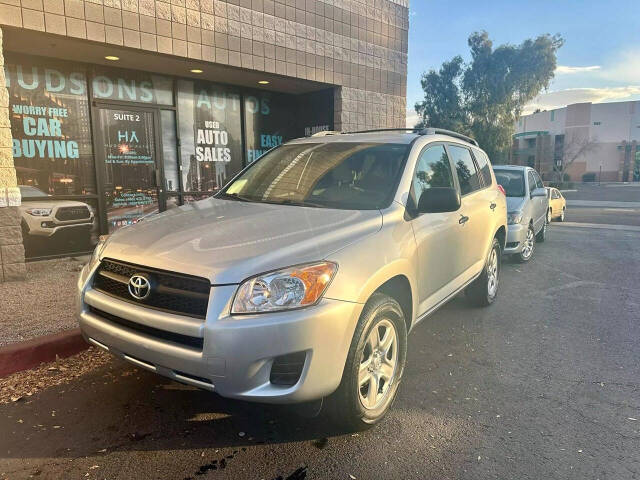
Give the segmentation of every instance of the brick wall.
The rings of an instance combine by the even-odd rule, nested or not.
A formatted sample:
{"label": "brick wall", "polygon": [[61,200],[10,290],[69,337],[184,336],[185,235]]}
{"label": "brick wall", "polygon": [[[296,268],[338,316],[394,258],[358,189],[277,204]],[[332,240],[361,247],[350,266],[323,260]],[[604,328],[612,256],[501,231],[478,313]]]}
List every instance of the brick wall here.
{"label": "brick wall", "polygon": [[[18,208],[20,197],[17,189],[16,176],[12,155],[12,140],[9,119],[9,102],[4,73],[4,59],[2,47],[2,29],[0,29],[0,282],[20,279],[24,278],[25,273],[24,254]],[[0,4],[0,10],[4,7]]]}
{"label": "brick wall", "polygon": [[0,24],[199,60],[318,81],[336,85],[334,128],[346,131],[368,128],[405,126],[408,22],[408,0],[80,0],[0,0]]}

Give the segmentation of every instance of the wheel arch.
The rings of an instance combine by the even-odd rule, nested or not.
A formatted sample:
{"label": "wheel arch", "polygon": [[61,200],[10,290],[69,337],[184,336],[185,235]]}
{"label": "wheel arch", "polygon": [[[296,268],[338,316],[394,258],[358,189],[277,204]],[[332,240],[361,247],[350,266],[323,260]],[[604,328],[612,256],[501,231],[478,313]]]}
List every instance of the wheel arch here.
{"label": "wheel arch", "polygon": [[388,280],[381,285],[371,294],[380,293],[387,295],[393,298],[399,303],[404,315],[408,333],[413,322],[413,311],[414,313],[413,297],[410,280],[403,274],[398,274]]}
{"label": "wheel arch", "polygon": [[501,225],[496,232],[493,238],[497,238],[500,243],[500,247],[504,250],[506,246],[506,229],[504,225]]}

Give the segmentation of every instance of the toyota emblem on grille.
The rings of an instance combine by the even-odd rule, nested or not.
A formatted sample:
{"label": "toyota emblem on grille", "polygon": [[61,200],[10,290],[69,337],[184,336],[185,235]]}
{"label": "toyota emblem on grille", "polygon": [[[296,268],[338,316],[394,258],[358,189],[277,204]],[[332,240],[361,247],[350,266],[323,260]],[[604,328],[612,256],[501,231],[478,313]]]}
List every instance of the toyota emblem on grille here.
{"label": "toyota emblem on grille", "polygon": [[151,285],[149,279],[144,276],[139,274],[136,274],[129,278],[128,287],[128,291],[132,297],[138,300],[144,300],[150,295],[151,291]]}

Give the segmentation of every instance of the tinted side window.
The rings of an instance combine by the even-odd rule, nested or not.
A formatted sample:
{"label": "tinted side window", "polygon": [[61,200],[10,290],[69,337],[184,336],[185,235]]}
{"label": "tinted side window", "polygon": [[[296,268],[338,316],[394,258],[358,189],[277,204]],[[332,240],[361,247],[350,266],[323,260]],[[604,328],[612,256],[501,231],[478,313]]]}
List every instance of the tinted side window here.
{"label": "tinted side window", "polygon": [[449,145],[450,154],[455,165],[461,189],[461,194],[464,195],[479,189],[480,187],[479,175],[471,156],[469,149],[459,146],[453,145]]}
{"label": "tinted side window", "polygon": [[531,193],[536,187],[536,183],[535,178],[532,171],[529,171],[528,173],[529,193]]}
{"label": "tinted side window", "polygon": [[448,157],[445,149],[443,145],[438,146],[428,147],[421,153],[417,163],[413,181],[413,192],[416,203],[418,202],[422,193],[426,190],[433,187],[454,187],[452,173]]}
{"label": "tinted side window", "polygon": [[487,155],[483,152],[478,150],[474,150],[475,158],[477,163],[480,170],[480,173],[484,181],[484,186],[490,186],[492,183],[491,173],[491,169]]}
{"label": "tinted side window", "polygon": [[542,181],[538,173],[536,172],[534,172],[534,176],[536,180],[536,188],[544,188],[543,182]]}

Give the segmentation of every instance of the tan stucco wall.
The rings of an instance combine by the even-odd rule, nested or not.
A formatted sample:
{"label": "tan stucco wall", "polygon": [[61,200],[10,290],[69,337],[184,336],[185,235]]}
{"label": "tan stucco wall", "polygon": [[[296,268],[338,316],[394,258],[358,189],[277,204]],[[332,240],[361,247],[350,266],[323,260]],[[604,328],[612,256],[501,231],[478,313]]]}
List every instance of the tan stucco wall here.
{"label": "tan stucco wall", "polygon": [[17,187],[16,176],[12,155],[12,141],[9,114],[9,101],[4,72],[4,59],[2,45],[2,29],[0,29],[0,282],[21,279],[25,274],[24,253],[18,208],[20,197]]}
{"label": "tan stucco wall", "polygon": [[375,2],[360,0],[173,0],[169,1],[155,0],[0,0],[0,24],[121,46],[328,83],[338,87],[335,99],[335,128],[347,131],[368,128],[405,126],[408,26],[408,0],[379,0]]}

